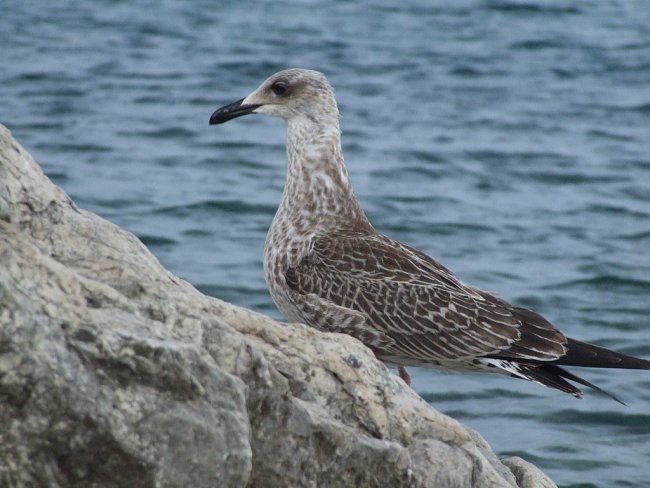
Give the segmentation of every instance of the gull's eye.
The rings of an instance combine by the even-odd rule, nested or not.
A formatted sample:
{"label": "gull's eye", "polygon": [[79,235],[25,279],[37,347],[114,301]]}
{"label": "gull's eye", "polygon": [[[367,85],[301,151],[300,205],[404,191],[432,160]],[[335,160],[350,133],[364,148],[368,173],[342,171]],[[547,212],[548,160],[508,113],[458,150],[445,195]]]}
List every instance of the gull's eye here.
{"label": "gull's eye", "polygon": [[288,89],[288,85],[286,82],[282,81],[277,81],[271,86],[271,91],[272,89],[273,93],[279,96],[280,96],[286,93]]}

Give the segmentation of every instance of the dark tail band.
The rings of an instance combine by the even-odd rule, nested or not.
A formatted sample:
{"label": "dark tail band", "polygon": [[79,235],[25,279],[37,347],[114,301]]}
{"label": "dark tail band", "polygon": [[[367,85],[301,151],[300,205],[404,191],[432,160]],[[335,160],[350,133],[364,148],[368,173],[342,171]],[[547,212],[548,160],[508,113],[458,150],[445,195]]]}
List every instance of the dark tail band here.
{"label": "dark tail band", "polygon": [[588,367],[603,368],[638,369],[650,369],[650,361],[615,352],[602,347],[586,343],[569,338],[568,341],[568,353],[552,363],[556,365]]}

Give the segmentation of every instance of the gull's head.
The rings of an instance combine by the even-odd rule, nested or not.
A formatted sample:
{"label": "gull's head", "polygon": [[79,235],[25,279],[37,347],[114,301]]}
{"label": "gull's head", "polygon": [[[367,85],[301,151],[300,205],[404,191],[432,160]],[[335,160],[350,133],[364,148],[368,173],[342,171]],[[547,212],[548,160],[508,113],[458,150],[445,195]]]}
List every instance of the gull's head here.
{"label": "gull's head", "polygon": [[247,97],[217,109],[210,118],[210,125],[220,124],[237,117],[253,113],[257,113],[280,117],[287,121],[302,118],[318,123],[333,118],[338,121],[338,110],[334,96],[333,89],[323,74],[317,71],[302,69],[287,69],[272,75]]}

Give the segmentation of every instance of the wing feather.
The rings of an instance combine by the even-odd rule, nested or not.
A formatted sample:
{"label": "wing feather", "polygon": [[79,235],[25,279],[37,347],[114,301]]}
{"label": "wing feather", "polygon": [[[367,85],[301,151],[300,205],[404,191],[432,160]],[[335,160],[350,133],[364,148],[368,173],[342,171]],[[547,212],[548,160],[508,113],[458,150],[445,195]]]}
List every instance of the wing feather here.
{"label": "wing feather", "polygon": [[351,310],[367,318],[367,325],[376,329],[390,338],[389,350],[376,352],[398,357],[428,361],[466,361],[481,356],[538,361],[553,361],[566,353],[566,337],[541,316],[531,311],[514,306],[491,294],[464,284],[445,267],[419,251],[380,234],[348,233],[341,235],[330,235],[315,239],[310,252],[297,266],[288,270],[285,277],[288,286],[295,294],[318,296],[327,303]]}

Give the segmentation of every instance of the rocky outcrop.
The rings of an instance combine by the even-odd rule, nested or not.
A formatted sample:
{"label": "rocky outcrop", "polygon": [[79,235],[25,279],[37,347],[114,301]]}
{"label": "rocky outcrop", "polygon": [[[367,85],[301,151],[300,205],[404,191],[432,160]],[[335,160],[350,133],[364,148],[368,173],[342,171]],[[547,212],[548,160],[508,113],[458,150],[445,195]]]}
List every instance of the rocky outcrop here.
{"label": "rocky outcrop", "polygon": [[502,463],[479,435],[435,410],[377,361],[369,350],[350,336],[323,334],[300,324],[281,324],[259,314],[201,294],[188,283],[170,274],[135,236],[93,214],[77,208],[62,190],[51,183],[26,151],[0,125],[0,486],[21,487],[403,487],[550,487],[555,485],[537,469],[519,458]]}

